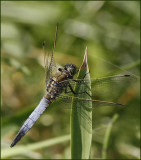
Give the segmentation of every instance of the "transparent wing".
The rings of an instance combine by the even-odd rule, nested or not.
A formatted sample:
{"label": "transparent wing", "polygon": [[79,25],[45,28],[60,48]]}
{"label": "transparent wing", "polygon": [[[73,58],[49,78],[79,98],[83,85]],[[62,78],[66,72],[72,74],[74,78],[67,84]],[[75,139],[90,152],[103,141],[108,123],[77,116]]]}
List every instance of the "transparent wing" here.
{"label": "transparent wing", "polygon": [[46,46],[45,42],[44,41],[43,45],[45,52],[44,60],[45,66],[46,80],[46,86],[48,82],[48,81],[50,78],[51,77],[57,72],[57,69],[56,64],[54,58],[54,52],[56,44],[57,36],[58,29],[58,25],[57,23],[56,28],[55,36],[53,49],[51,55],[49,52],[47,53],[45,48]]}
{"label": "transparent wing", "polygon": [[[72,87],[80,85],[83,87],[83,85],[88,86],[89,83],[91,83],[92,99],[96,100],[107,101],[114,101],[114,102],[118,100],[118,99],[132,83],[136,82],[137,78],[131,75],[115,75],[117,76],[103,77],[105,78],[95,79],[91,79],[91,81],[86,79],[68,80],[68,81]],[[77,95],[82,93],[76,93],[76,97]],[[118,103],[122,103],[120,101],[120,99]],[[85,94],[84,92],[83,94]]]}
{"label": "transparent wing", "polygon": [[[72,86],[73,87],[76,85],[87,85],[88,87],[88,83],[92,83],[92,99],[90,98],[84,99],[86,98],[79,98],[79,93],[75,95],[72,93],[61,93],[63,94],[57,96],[55,101],[53,102],[56,103],[58,108],[68,111],[68,109],[71,109],[72,100],[74,104],[73,106],[76,107],[76,110],[80,116],[79,116],[81,124],[82,125],[84,125],[83,121],[88,122],[88,126],[83,126],[84,128],[87,127],[86,129],[90,128],[91,127],[95,127],[95,121],[93,118],[93,123],[91,123],[91,119],[89,117],[86,113],[85,111],[83,114],[83,109],[80,109],[85,107],[87,111],[91,111],[92,110],[93,117],[97,116],[98,115],[94,113],[98,113],[100,109],[104,114],[108,111],[113,112],[111,111],[116,110],[116,112],[120,112],[126,109],[126,111],[130,109],[128,105],[128,107],[126,107],[126,100],[124,104],[122,101],[117,101],[121,98],[118,97],[122,97],[122,94],[124,94],[128,97],[128,93],[126,93],[126,88],[130,89],[132,83],[136,82],[136,77],[129,75],[118,75],[116,76],[106,77],[98,79],[93,79],[90,81],[86,79],[69,80],[65,82],[69,82]],[[92,102],[92,108],[86,108],[88,102]],[[87,93],[83,93],[81,94],[85,94]],[[79,105],[76,104],[79,103]],[[75,106],[80,106],[78,107]]]}
{"label": "transparent wing", "polygon": [[[66,110],[69,109],[71,109],[71,105],[73,101],[73,107],[76,107],[76,108],[74,108],[78,113],[78,114],[82,116],[78,118],[81,118],[80,122],[81,124],[84,128],[86,127],[87,131],[89,131],[88,128],[93,127],[95,123],[91,123],[91,119],[90,118],[86,113],[87,112],[84,112],[84,106],[86,111],[87,110],[89,112],[94,111],[91,113],[95,113],[96,110],[95,109],[99,108],[101,106],[103,108],[111,106],[114,107],[123,108],[127,106],[125,105],[123,105],[118,103],[102,101],[89,99],[85,99],[77,97],[70,96],[66,96],[62,95],[63,96],[59,96],[56,101],[57,102],[57,106],[58,106]],[[90,102],[92,102],[92,108],[87,107],[87,103]],[[88,126],[83,126],[86,123],[83,123],[83,121],[87,122]],[[81,107],[77,107],[75,106],[79,106]],[[79,103],[79,105],[76,104]],[[90,125],[92,124],[93,126]],[[82,107],[83,109],[81,109]]]}
{"label": "transparent wing", "polygon": [[[78,105],[74,105],[78,103],[79,103],[79,106],[84,106],[88,101],[92,102],[92,111],[101,106],[102,107],[101,109],[106,106],[110,106],[118,108],[123,108],[127,106],[123,104],[122,101],[118,102],[119,97],[121,97],[121,96],[130,85],[131,84],[137,80],[136,77],[129,75],[116,75],[118,76],[113,76],[104,78],[96,79],[92,79],[91,82],[87,79],[71,80],[66,81],[69,82],[72,86],[79,85],[87,85],[88,87],[88,83],[91,83],[92,85],[92,99],[79,98],[79,95],[68,96],[69,94],[64,94],[66,93],[57,96],[56,100],[57,104],[62,104],[58,106],[60,106],[64,109],[70,109],[72,101],[73,99],[74,107]],[[82,117],[82,119],[86,121],[91,125],[89,117],[81,110],[81,107],[77,108],[77,110]],[[91,108],[86,108],[90,110],[91,110]],[[70,93],[70,95],[72,95],[72,93]],[[87,93],[83,93],[82,94],[86,94]],[[81,93],[79,93],[77,94],[81,94]]]}
{"label": "transparent wing", "polygon": [[86,85],[86,84],[91,82],[92,87],[93,86],[96,86],[105,84],[113,82],[117,83],[118,81],[118,83],[122,81],[129,80],[127,81],[133,82],[137,81],[137,78],[135,76],[131,75],[116,75],[114,76],[110,76],[101,78],[88,80],[89,79],[72,79],[66,80],[62,82],[60,82],[60,84],[65,82],[70,81],[68,82],[72,85],[70,86],[79,85]]}
{"label": "transparent wing", "polygon": [[[93,106],[93,107],[106,106],[115,106],[122,107],[126,107],[126,105],[118,103],[116,103],[108,101],[103,101],[91,99],[79,98],[80,97],[69,96],[61,95],[60,97],[59,95],[55,101],[58,103],[71,104],[73,100],[73,103],[78,103],[78,102],[82,105],[83,105],[89,101],[90,102],[92,102]],[[70,109],[70,106],[69,105],[65,105],[64,108],[66,109]]]}

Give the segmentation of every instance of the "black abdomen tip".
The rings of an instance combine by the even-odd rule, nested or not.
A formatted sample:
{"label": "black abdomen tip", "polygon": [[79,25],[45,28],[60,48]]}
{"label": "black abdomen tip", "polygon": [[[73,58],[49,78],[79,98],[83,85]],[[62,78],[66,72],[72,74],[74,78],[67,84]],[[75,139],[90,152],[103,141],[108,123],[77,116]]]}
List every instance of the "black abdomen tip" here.
{"label": "black abdomen tip", "polygon": [[19,133],[18,133],[13,141],[10,146],[11,147],[15,146],[18,141],[20,141],[20,139],[26,134],[22,132],[21,132]]}
{"label": "black abdomen tip", "polygon": [[11,148],[15,145],[12,141],[12,144],[10,146]]}

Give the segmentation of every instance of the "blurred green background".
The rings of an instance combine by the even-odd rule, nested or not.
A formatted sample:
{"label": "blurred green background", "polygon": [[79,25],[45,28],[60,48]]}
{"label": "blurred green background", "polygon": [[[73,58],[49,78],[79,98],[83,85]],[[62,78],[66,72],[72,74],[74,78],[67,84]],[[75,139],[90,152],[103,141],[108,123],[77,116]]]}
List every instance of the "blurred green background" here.
{"label": "blurred green background", "polygon": [[[73,63],[79,67],[81,65],[86,45],[88,48],[88,62],[90,70],[91,78],[97,78],[109,75],[120,74],[133,74],[139,78],[140,70],[139,66],[140,62],[140,2],[136,1],[75,1],[41,2],[37,1],[33,2],[23,1],[3,1],[1,8],[1,81],[1,107],[2,122],[1,135],[1,149],[8,152],[9,147],[14,137],[23,123],[32,111],[38,104],[45,93],[45,81],[44,58],[44,53],[42,47],[42,43],[45,39],[47,43],[47,50],[51,53],[55,33],[56,23],[59,22],[59,29],[57,43],[55,51],[55,59],[58,64]],[[139,158],[140,152],[139,148],[140,144],[140,110],[139,87],[139,81],[132,86],[130,86],[125,91],[124,95],[119,95],[128,105],[127,109],[107,108],[94,109],[94,129],[91,154],[91,158],[101,158],[102,151],[103,139],[107,125],[114,114],[118,113],[119,117],[114,125],[109,142],[107,154],[109,158]],[[17,145],[25,145],[65,135],[70,133],[70,110],[64,110],[62,105],[52,104],[28,133]],[[59,144],[20,154],[11,156],[8,158],[32,158],[36,159],[41,158],[70,158],[70,142],[66,141]]]}

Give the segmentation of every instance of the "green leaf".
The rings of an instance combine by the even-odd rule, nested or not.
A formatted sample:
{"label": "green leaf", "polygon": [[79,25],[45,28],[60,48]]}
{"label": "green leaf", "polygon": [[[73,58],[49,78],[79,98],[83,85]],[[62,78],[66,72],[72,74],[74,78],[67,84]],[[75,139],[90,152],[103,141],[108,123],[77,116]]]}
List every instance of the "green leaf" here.
{"label": "green leaf", "polygon": [[[80,103],[78,100],[77,102],[73,101],[72,105],[71,116],[71,158],[74,159],[88,159],[90,155],[91,142],[92,138],[92,102],[88,101],[84,103]],[[87,61],[87,48],[86,48],[83,62],[78,74],[78,79],[87,78],[85,79],[90,79],[90,76]],[[76,93],[81,93],[85,91],[87,91],[88,94],[78,94],[77,97],[85,99],[90,99],[89,93],[91,96],[91,84],[89,83],[85,85],[80,85],[75,87],[75,89],[74,89]]]}

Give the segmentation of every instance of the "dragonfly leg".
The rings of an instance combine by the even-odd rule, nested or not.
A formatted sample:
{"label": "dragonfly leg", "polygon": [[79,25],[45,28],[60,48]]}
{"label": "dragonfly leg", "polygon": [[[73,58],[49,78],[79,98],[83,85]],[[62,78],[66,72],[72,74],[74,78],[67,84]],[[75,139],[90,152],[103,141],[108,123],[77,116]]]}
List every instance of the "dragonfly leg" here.
{"label": "dragonfly leg", "polygon": [[65,93],[71,93],[75,94],[75,93],[70,84],[68,85],[71,91],[67,91],[67,86],[65,89]]}
{"label": "dragonfly leg", "polygon": [[66,86],[65,93],[70,93],[71,92],[75,95],[80,94],[86,94],[91,97],[93,97],[86,91],[77,93],[75,92],[70,84],[69,82],[68,85],[71,91],[68,91],[67,92],[67,88]]}

